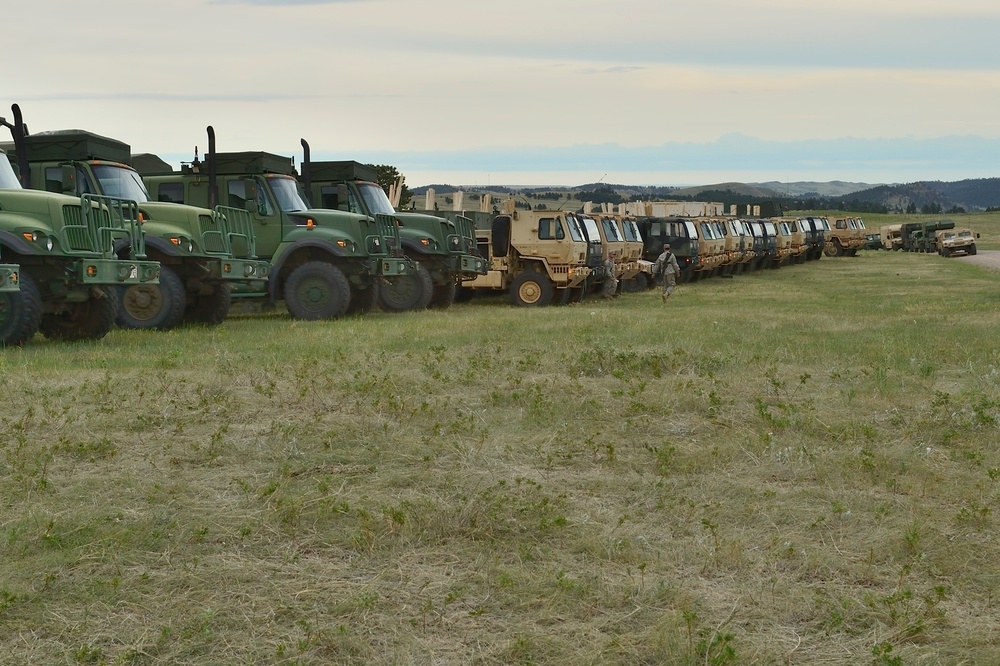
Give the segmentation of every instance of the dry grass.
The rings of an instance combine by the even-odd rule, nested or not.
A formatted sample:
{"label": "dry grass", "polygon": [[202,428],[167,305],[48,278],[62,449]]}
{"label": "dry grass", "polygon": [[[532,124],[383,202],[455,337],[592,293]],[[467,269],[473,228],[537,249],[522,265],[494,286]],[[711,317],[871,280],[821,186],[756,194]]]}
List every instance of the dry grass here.
{"label": "dry grass", "polygon": [[653,292],[564,308],[521,311],[495,299],[455,306],[448,311],[305,324],[274,316],[234,318],[219,328],[156,333],[117,331],[99,345],[36,344],[1,352],[0,383],[9,402],[0,417],[0,638],[9,663],[93,663],[472,664],[989,663],[998,652],[993,591],[1000,580],[995,511],[1000,496],[997,275],[938,256],[868,253],[738,278],[683,285],[666,307]]}

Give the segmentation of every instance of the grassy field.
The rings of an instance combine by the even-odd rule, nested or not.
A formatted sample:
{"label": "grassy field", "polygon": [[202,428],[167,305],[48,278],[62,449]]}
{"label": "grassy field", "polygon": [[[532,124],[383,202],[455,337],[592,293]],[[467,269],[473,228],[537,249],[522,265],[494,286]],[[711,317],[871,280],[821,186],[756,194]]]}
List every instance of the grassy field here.
{"label": "grassy field", "polygon": [[1000,274],[932,255],[869,252],[730,279],[683,285],[666,306],[655,291],[566,307],[516,309],[496,298],[425,312],[306,324],[277,316],[234,318],[217,328],[167,332],[116,331],[98,344],[34,344],[0,351],[0,383],[6,401],[0,419],[0,662],[50,664],[984,664],[1000,655],[1000,611],[992,599],[1000,583],[998,420],[1000,416]]}

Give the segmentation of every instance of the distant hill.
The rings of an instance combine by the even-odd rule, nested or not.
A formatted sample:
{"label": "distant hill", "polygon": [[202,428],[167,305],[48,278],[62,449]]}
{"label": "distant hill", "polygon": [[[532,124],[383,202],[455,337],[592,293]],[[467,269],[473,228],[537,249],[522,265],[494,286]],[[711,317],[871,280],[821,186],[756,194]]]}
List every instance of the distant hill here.
{"label": "distant hill", "polygon": [[936,212],[960,209],[971,211],[1000,207],[1000,177],[987,179],[969,179],[955,182],[925,181],[896,185],[883,185],[830,199],[832,203],[846,207],[864,204],[882,207],[888,210],[908,211],[918,211],[930,209]]}
{"label": "distant hill", "polygon": [[789,197],[807,197],[811,196],[828,197],[837,197],[872,188],[876,186],[872,184],[840,181],[819,182],[807,181],[784,183],[776,181],[758,183],[751,183],[753,186],[770,189]]}
{"label": "distant hill", "polygon": [[[511,195],[535,205],[546,206],[548,201],[570,201],[617,202],[631,200],[668,200],[672,199],[716,201],[727,205],[770,202],[785,209],[840,209],[859,212],[969,212],[1000,207],[1000,177],[949,182],[926,181],[903,184],[877,185],[840,181],[783,183],[774,181],[761,183],[729,182],[690,187],[646,186],[600,183],[592,183],[574,186],[532,187],[466,187],[446,185],[434,185],[437,194],[450,197],[455,191],[480,192],[491,191],[497,199]],[[414,196],[422,196],[427,187],[413,188]]]}

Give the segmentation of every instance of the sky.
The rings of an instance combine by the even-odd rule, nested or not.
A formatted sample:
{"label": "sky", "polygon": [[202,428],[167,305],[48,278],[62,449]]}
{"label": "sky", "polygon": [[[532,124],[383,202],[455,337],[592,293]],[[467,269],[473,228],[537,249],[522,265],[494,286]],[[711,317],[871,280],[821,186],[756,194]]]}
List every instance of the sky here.
{"label": "sky", "polygon": [[10,104],[19,104],[30,131],[81,128],[128,142],[135,152],[152,152],[177,165],[206,148],[206,125],[214,126],[219,151],[264,150],[302,160],[301,138],[308,140],[313,159],[346,159],[397,166],[409,185],[574,185],[588,183],[684,185],[740,181],[841,181],[886,183],[1000,177],[1000,3],[990,0],[512,0],[498,3],[457,0],[105,0],[24,2],[4,18],[8,63],[1,78],[0,116],[10,117]]}

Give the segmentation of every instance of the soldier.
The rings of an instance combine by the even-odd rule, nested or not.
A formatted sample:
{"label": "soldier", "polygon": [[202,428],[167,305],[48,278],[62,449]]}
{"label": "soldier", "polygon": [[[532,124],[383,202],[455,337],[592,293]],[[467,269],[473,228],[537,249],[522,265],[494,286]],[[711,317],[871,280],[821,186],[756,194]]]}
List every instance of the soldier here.
{"label": "soldier", "polygon": [[669,244],[664,244],[663,251],[658,257],[653,267],[653,272],[654,276],[662,272],[663,274],[663,282],[662,301],[665,303],[674,290],[676,283],[676,278],[680,272],[679,266],[675,256],[671,253]]}
{"label": "soldier", "polygon": [[603,298],[609,300],[614,299],[617,291],[618,281],[615,276],[614,253],[610,253],[604,263]]}

